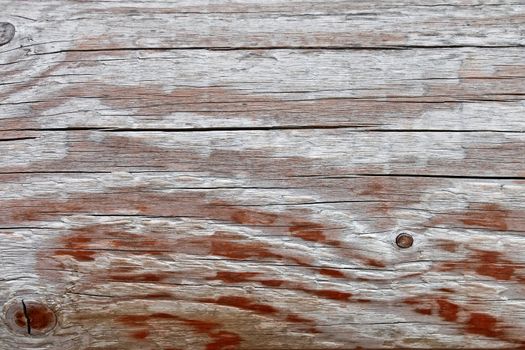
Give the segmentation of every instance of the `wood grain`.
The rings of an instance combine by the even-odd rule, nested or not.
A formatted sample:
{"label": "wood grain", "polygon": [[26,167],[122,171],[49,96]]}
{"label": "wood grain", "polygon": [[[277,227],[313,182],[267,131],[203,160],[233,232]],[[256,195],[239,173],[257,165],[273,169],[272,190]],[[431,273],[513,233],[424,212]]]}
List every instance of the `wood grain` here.
{"label": "wood grain", "polygon": [[20,30],[22,43],[28,50],[43,53],[70,49],[72,43],[83,43],[87,35],[100,38],[84,45],[84,49],[147,48],[241,48],[312,47],[327,48],[394,47],[417,46],[427,47],[486,46],[490,47],[523,46],[525,42],[522,31],[525,20],[525,4],[519,0],[498,0],[486,1],[472,0],[450,1],[415,0],[403,1],[396,0],[344,1],[267,0],[263,1],[251,0],[226,1],[222,0],[140,1],[75,1],[47,0],[35,2],[30,0],[9,1],[3,0],[6,12],[3,16],[16,23],[24,23]]}
{"label": "wood grain", "polygon": [[[521,1],[298,1],[24,1],[0,0],[0,21],[15,27],[0,50],[0,303],[4,304],[0,329],[0,349],[100,350],[261,349],[521,349],[525,348],[525,156],[525,38],[525,4]],[[411,234],[413,246],[402,249],[395,244],[399,233]]]}
{"label": "wood grain", "polygon": [[524,71],[525,53],[522,49],[484,49],[462,48],[453,50],[435,49],[338,51],[334,50],[265,50],[250,51],[168,50],[146,51],[124,50],[93,52],[68,52],[42,56],[32,55],[14,58],[3,66],[5,81],[0,87],[0,128],[4,130],[54,128],[181,129],[253,128],[348,127],[372,130],[500,131],[523,132],[523,120],[525,85]]}

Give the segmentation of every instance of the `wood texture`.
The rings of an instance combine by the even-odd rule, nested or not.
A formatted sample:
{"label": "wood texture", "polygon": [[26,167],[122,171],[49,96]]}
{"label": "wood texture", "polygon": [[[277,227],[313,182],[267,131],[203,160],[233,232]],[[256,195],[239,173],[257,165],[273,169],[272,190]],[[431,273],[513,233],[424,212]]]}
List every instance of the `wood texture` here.
{"label": "wood texture", "polygon": [[[525,3],[521,1],[273,1],[28,1],[0,0],[0,22],[13,24],[16,31],[0,31],[0,109],[0,302],[4,305],[0,330],[0,350],[23,349],[95,350],[138,349],[172,350],[412,348],[525,349],[525,99]],[[413,235],[414,246],[402,250],[394,242],[401,231]]]}

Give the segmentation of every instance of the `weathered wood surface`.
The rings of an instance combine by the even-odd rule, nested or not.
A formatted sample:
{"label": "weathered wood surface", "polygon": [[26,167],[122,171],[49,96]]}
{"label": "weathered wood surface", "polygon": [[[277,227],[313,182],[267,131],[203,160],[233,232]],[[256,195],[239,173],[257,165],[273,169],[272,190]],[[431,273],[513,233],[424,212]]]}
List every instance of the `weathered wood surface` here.
{"label": "weathered wood surface", "polygon": [[[3,305],[0,350],[23,349],[202,349],[525,348],[525,48],[525,2],[521,1],[243,1],[0,1],[0,23],[0,41],[0,301]],[[414,246],[403,250],[394,243],[399,232],[411,233]]]}

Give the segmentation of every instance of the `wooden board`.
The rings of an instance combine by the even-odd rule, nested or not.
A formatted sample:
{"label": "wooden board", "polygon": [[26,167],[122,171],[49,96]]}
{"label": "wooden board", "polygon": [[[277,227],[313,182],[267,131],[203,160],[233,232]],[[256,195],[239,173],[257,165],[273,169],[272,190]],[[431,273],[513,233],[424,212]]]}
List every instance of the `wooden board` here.
{"label": "wooden board", "polygon": [[[525,348],[525,35],[525,3],[521,1],[349,1],[261,0],[101,1],[0,1],[0,302],[3,306],[0,330],[0,350],[23,349],[97,350],[253,349],[388,349]],[[395,244],[400,232],[413,236],[413,246],[404,249]]]}

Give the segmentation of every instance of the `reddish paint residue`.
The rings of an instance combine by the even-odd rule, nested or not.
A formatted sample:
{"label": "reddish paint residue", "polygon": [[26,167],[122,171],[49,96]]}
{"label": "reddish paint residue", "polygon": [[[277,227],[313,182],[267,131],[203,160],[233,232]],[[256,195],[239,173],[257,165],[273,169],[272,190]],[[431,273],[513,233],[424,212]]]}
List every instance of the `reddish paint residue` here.
{"label": "reddish paint residue", "polygon": [[249,299],[245,297],[237,296],[223,296],[215,300],[213,299],[202,299],[201,302],[207,302],[214,303],[220,305],[233,307],[246,310],[253,311],[260,314],[270,314],[275,313],[279,311],[270,305],[256,303]]}
{"label": "reddish paint residue", "polygon": [[174,296],[170,293],[164,292],[161,292],[157,293],[153,293],[141,295],[135,295],[131,297],[134,299],[149,299],[153,300],[160,299],[172,299],[173,297]]}
{"label": "reddish paint residue", "polygon": [[385,192],[386,190],[385,186],[382,181],[376,180],[378,179],[373,179],[368,182],[364,187],[365,188],[364,190],[360,192],[360,195],[366,196],[367,195],[372,195],[377,196],[377,195]]}
{"label": "reddish paint residue", "polygon": [[465,330],[469,333],[482,335],[495,338],[503,336],[503,331],[497,329],[498,322],[496,318],[490,315],[483,313],[471,313],[470,317],[467,323]]}
{"label": "reddish paint residue", "polygon": [[478,208],[472,209],[464,213],[464,218],[461,220],[466,226],[471,227],[491,229],[499,230],[504,231],[508,229],[506,219],[508,215],[507,211],[498,205],[496,204],[485,204]]}
{"label": "reddish paint residue", "polygon": [[346,276],[340,271],[335,269],[327,268],[321,268],[317,270],[320,274],[336,278],[343,278]]}
{"label": "reddish paint residue", "polygon": [[323,226],[315,223],[307,222],[293,222],[289,229],[289,231],[293,236],[298,237],[302,239],[307,241],[327,243],[334,245],[337,242],[327,242],[327,238],[323,232]]}
{"label": "reddish paint residue", "polygon": [[[211,340],[206,346],[206,350],[230,350],[238,347],[243,339],[237,334],[232,332],[216,329],[221,325],[217,323],[200,320],[183,318],[178,316],[166,313],[155,313],[150,315],[125,315],[117,317],[117,321],[131,327],[147,327],[152,320],[173,320],[178,321],[192,328],[199,333],[206,334]],[[149,329],[141,329],[131,333],[130,336],[137,340],[143,340],[148,337],[150,333]]]}
{"label": "reddish paint residue", "polygon": [[312,323],[313,321],[299,316],[294,314],[289,314],[291,315],[287,315],[286,320],[287,322],[296,323]]}
{"label": "reddish paint residue", "polygon": [[278,287],[282,285],[285,281],[274,279],[270,279],[260,280],[254,279],[254,278],[261,274],[257,272],[235,272],[221,271],[217,272],[215,277],[208,277],[207,280],[221,280],[227,283],[231,283],[254,282],[259,283],[266,286],[273,287]]}
{"label": "reddish paint residue", "polygon": [[373,259],[366,259],[365,263],[370,266],[374,267],[383,268],[387,266],[383,263],[377,260]]}
{"label": "reddish paint residue", "polygon": [[415,312],[425,315],[431,315],[432,313],[432,309],[430,308],[417,308],[416,307]]}
{"label": "reddish paint residue", "polygon": [[224,331],[220,331],[209,335],[214,339],[214,341],[206,345],[206,350],[229,350],[237,348],[240,344],[241,338],[238,334],[231,332]]}
{"label": "reddish paint residue", "polygon": [[516,263],[502,257],[502,253],[498,252],[477,250],[473,250],[473,252],[468,259],[456,262],[446,262],[441,265],[441,270],[444,271],[456,270],[465,271],[473,271],[479,275],[491,277],[497,280],[507,281],[512,279],[514,277],[514,273],[516,269]]}
{"label": "reddish paint residue", "polygon": [[439,298],[434,300],[428,296],[423,297],[414,297],[405,299],[403,302],[408,305],[421,306],[415,308],[414,311],[420,314],[427,315],[431,315],[433,314],[432,310],[433,306],[437,304],[438,312],[439,316],[446,321],[451,322],[456,322],[458,318],[458,314],[460,307],[454,303],[444,298]]}
{"label": "reddish paint residue", "polygon": [[80,262],[85,262],[94,261],[95,259],[96,251],[90,250],[93,239],[90,236],[93,232],[96,226],[86,226],[88,227],[73,229],[71,234],[60,238],[59,242],[63,247],[63,249],[57,249],[54,253],[55,256],[70,256]]}
{"label": "reddish paint residue", "polygon": [[55,250],[54,253],[55,256],[70,256],[74,258],[76,260],[80,262],[86,262],[93,261],[95,260],[94,256],[96,255],[96,252],[92,251],[80,250]]}
{"label": "reddish paint residue", "polygon": [[52,328],[56,321],[53,311],[44,305],[40,304],[28,304],[26,307],[27,315],[32,329],[39,330],[44,330]]}
{"label": "reddish paint residue", "polygon": [[477,259],[480,263],[476,269],[476,272],[481,275],[492,277],[498,280],[509,280],[513,277],[515,269],[512,262],[501,258],[502,253],[497,252],[485,251],[477,251],[475,255]]}
{"label": "reddish paint residue", "polygon": [[210,253],[214,255],[221,256],[233,259],[246,259],[250,258],[271,259],[275,259],[279,260],[283,259],[283,256],[279,254],[271,252],[265,245],[257,242],[244,242],[235,240],[223,239],[216,237],[211,237],[211,249]]}
{"label": "reddish paint residue", "polygon": [[404,300],[403,299],[403,303],[410,305],[417,305],[421,303],[421,301],[417,298],[408,298]]}
{"label": "reddish paint residue", "polygon": [[[497,318],[488,314],[480,312],[471,312],[466,308],[464,308],[444,298],[439,298],[434,300],[437,305],[439,316],[446,321],[456,323],[462,325],[467,333],[482,335],[488,337],[501,339],[501,340],[514,343],[517,341],[506,335],[503,330],[503,326]],[[425,315],[432,315],[432,308],[427,305],[434,305],[432,296],[426,296],[407,298],[403,303],[410,305],[420,305],[424,303],[425,307],[418,307],[413,310],[416,312]],[[468,316],[467,320],[458,319],[458,312]]]}
{"label": "reddish paint residue", "polygon": [[17,311],[14,316],[15,320],[15,324],[20,327],[23,328],[27,327],[27,325],[25,315],[23,311]]}
{"label": "reddish paint residue", "polygon": [[355,301],[357,301],[359,303],[370,303],[373,301],[369,299],[365,299],[361,298],[359,299],[355,299]]}
{"label": "reddish paint residue", "polygon": [[205,321],[179,318],[168,314],[155,314],[157,315],[161,315],[165,318],[172,318],[181,320],[185,324],[191,327],[197,331],[197,332],[206,334],[213,340],[206,345],[206,350],[228,350],[236,348],[239,346],[242,339],[238,334],[232,332],[224,331],[219,330],[219,331],[214,330],[220,325],[218,323]]}
{"label": "reddish paint residue", "polygon": [[151,318],[150,316],[146,315],[123,315],[117,317],[117,321],[121,323],[129,326],[133,326],[142,325]]}
{"label": "reddish paint residue", "polygon": [[109,274],[108,279],[112,281],[123,282],[162,282],[168,278],[168,274],[164,273],[143,273],[141,274]]}
{"label": "reddish paint residue", "polygon": [[318,296],[328,299],[343,301],[349,301],[349,300],[352,296],[352,294],[347,292],[343,292],[334,290],[312,290],[310,292]]}
{"label": "reddish paint residue", "polygon": [[218,272],[217,272],[215,277],[208,277],[207,280],[220,280],[226,283],[239,283],[243,282],[252,281],[252,278],[260,274],[256,272],[234,272],[224,271],[220,271]]}
{"label": "reddish paint residue", "polygon": [[263,285],[271,287],[277,287],[281,286],[284,282],[285,281],[274,279],[270,279],[266,280],[260,280],[259,282]]}
{"label": "reddish paint residue", "polygon": [[[272,247],[262,242],[252,241],[246,241],[245,237],[218,230],[215,234],[208,238],[206,244],[211,245],[210,250],[210,254],[240,260],[257,258],[267,260],[287,260],[292,261],[299,265],[306,266],[310,266],[299,258],[290,256],[286,256],[272,251]],[[202,239],[193,243],[202,244]]]}
{"label": "reddish paint residue", "polygon": [[66,237],[62,239],[62,240],[67,248],[71,248],[76,249],[81,248],[85,248],[87,243],[89,243],[93,240],[89,237],[79,236],[75,236],[71,237]]}
{"label": "reddish paint residue", "polygon": [[459,308],[458,305],[455,304],[445,299],[437,299],[437,303],[439,307],[439,316],[443,318],[445,321],[454,322],[457,320],[457,316]]}
{"label": "reddish paint residue", "polygon": [[237,210],[231,214],[231,219],[236,223],[246,225],[269,225],[274,223],[277,219],[277,215],[273,214],[260,212],[249,210]]}
{"label": "reddish paint residue", "polygon": [[440,240],[436,241],[436,246],[440,248],[445,251],[450,252],[456,252],[459,245],[457,242],[450,240]]}
{"label": "reddish paint residue", "polygon": [[131,336],[135,339],[139,340],[143,340],[148,337],[150,333],[149,330],[145,329],[147,330],[141,330],[131,333]]}

